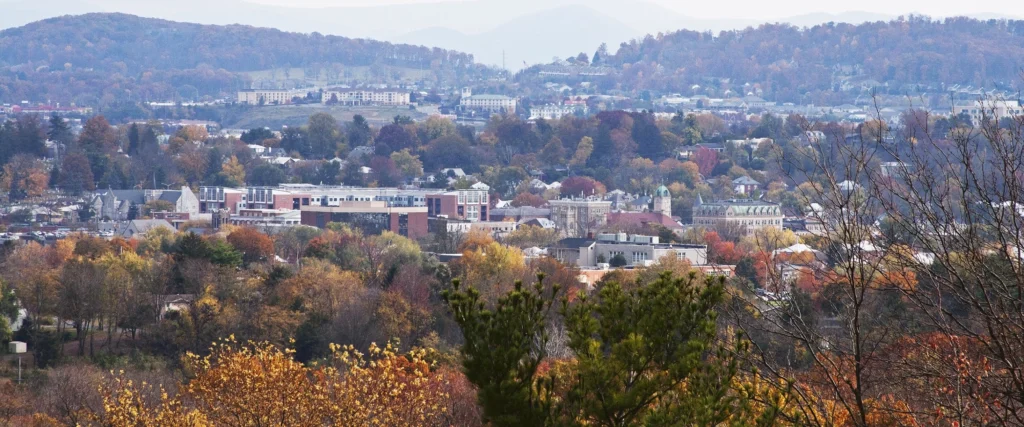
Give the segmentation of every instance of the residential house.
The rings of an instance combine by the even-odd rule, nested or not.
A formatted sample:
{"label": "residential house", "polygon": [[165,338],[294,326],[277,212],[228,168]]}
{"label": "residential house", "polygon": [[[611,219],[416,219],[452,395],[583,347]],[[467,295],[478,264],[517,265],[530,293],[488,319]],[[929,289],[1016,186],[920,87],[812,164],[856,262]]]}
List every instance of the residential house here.
{"label": "residential house", "polygon": [[746,195],[750,195],[759,188],[761,184],[757,181],[753,179],[748,176],[743,176],[733,180],[732,182],[735,193],[740,194]]}

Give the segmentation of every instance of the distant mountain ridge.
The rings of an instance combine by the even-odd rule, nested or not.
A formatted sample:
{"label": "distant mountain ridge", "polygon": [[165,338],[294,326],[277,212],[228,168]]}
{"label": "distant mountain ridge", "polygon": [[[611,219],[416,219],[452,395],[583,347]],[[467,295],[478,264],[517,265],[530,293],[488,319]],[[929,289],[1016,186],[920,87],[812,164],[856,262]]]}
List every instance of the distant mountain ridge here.
{"label": "distant mountain ridge", "polygon": [[731,89],[733,93],[763,92],[770,100],[799,102],[806,93],[834,92],[848,86],[879,90],[897,95],[924,85],[940,92],[945,85],[969,85],[1013,91],[1023,87],[1019,71],[1024,67],[1024,20],[978,20],[964,17],[933,20],[925,17],[911,16],[905,19],[859,24],[828,24],[805,28],[788,25],[765,24],[754,28],[713,34],[684,30],[630,42],[602,60],[602,64],[620,69],[621,73],[607,82],[626,89],[705,95],[708,88]]}
{"label": "distant mountain ridge", "polygon": [[[506,50],[505,63],[511,70],[521,68],[523,60],[530,64],[576,54],[604,42],[614,51],[619,44],[649,34],[666,33],[682,29],[715,32],[755,27],[768,22],[788,23],[801,27],[830,22],[858,23],[889,20],[896,16],[869,12],[813,13],[781,19],[705,19],[688,16],[646,0],[474,0],[350,7],[296,8],[255,3],[245,0],[180,0],[172,1],[104,0],[0,0],[0,28],[18,26],[59,14],[77,14],[89,12],[122,12],[140,16],[216,25],[243,24],[305,33],[314,32],[350,37],[382,40],[463,50],[476,56],[478,62],[490,65],[501,65],[501,50]],[[545,33],[551,35],[542,43],[529,46],[509,43]],[[595,17],[608,31],[599,33],[578,17]],[[571,39],[554,40],[550,37],[564,37],[562,32],[571,32]],[[534,21],[543,22],[545,26],[531,25]]]}
{"label": "distant mountain ridge", "polygon": [[136,97],[161,100],[174,99],[179,94],[220,96],[248,86],[246,72],[274,69],[306,68],[312,71],[326,70],[339,75],[349,67],[368,67],[378,73],[380,82],[394,80],[388,67],[421,70],[439,81],[455,84],[458,78],[488,72],[474,63],[472,55],[455,51],[362,39],[286,32],[274,29],[237,25],[218,26],[186,23],[122,14],[93,13],[47,19],[16,28],[0,31],[0,100],[45,99],[94,105],[107,95],[112,99]]}
{"label": "distant mountain ridge", "polygon": [[284,66],[301,67],[309,64],[334,62],[352,66],[384,65],[429,68],[436,59],[443,66],[468,66],[473,64],[472,56],[459,52],[370,40],[313,34],[291,33],[275,29],[236,25],[221,26],[186,23],[122,14],[95,13],[47,19],[16,28],[0,31],[0,67],[29,63],[54,67],[66,64],[108,70],[115,65],[121,71],[134,72],[154,68],[193,68],[202,65],[234,71],[252,71]]}

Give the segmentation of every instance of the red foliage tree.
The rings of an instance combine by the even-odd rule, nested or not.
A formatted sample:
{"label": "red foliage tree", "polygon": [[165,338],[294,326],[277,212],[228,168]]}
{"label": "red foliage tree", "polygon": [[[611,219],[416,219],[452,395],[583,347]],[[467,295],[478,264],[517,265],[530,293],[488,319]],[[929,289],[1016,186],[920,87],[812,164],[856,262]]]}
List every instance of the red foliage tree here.
{"label": "red foliage tree", "polygon": [[715,166],[718,164],[717,153],[704,147],[700,147],[693,155],[691,160],[698,165],[699,171],[702,175],[707,176],[711,173]]}
{"label": "red foliage tree", "polygon": [[585,196],[596,195],[602,195],[607,191],[606,187],[601,182],[597,181],[592,178],[583,176],[573,176],[562,181],[561,192],[562,196],[578,196],[581,194]]}

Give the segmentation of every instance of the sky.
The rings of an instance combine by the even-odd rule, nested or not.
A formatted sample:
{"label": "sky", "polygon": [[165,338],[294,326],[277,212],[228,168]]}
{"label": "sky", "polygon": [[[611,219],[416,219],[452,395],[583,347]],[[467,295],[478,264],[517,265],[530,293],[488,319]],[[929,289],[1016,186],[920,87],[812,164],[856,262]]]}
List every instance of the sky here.
{"label": "sky", "polygon": [[[684,0],[647,0],[674,10],[683,15],[699,18],[717,19],[726,18],[747,18],[768,19],[781,18],[812,13],[840,13],[852,11],[859,11],[895,15],[902,15],[916,13],[937,17],[960,15],[994,14],[1007,16],[1024,17],[1024,2],[1009,0],[984,1],[916,0],[858,0],[854,2],[844,1],[798,0],[770,1],[756,0],[699,1]],[[410,3],[431,3],[439,0],[248,0],[259,3],[298,7],[336,7]],[[472,0],[440,0],[443,1],[474,1]],[[635,0],[622,0],[626,2]]]}

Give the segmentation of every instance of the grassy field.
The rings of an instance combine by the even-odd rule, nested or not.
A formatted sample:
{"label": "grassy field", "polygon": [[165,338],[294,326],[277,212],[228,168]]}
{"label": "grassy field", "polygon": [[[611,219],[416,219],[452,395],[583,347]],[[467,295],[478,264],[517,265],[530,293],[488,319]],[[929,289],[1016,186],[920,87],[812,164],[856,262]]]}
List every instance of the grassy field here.
{"label": "grassy field", "polygon": [[372,124],[379,125],[391,122],[394,116],[399,115],[409,116],[415,119],[425,119],[425,114],[403,107],[357,106],[328,106],[315,104],[313,105],[291,105],[258,107],[247,111],[244,115],[236,119],[228,119],[221,123],[222,127],[233,129],[249,129],[259,127],[268,127],[272,129],[278,129],[282,126],[299,126],[305,124],[310,115],[321,112],[326,112],[332,115],[340,122],[351,121],[354,115],[358,114],[362,115]]}

